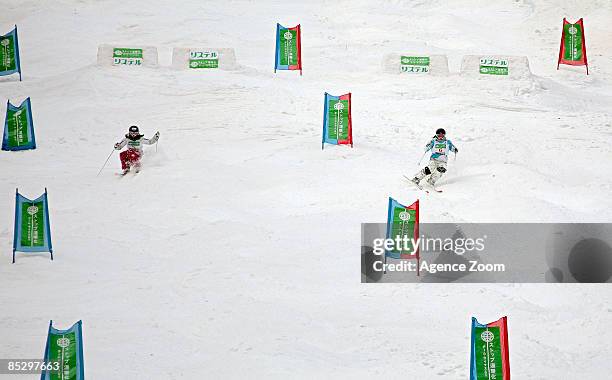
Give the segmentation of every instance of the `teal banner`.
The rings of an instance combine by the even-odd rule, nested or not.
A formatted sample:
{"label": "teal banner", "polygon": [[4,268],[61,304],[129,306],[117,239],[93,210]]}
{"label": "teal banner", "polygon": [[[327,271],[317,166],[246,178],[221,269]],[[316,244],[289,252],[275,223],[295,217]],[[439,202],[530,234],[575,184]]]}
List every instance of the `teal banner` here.
{"label": "teal banner", "polygon": [[13,251],[13,264],[15,261],[15,252],[49,252],[53,261],[53,250],[51,240],[51,236],[49,218],[47,190],[45,188],[45,193],[33,200],[28,199],[16,191],[15,217]]}
{"label": "teal banner", "polygon": [[84,380],[84,374],[83,349],[82,330],[82,321],[76,322],[73,326],[66,330],[54,329],[50,320],[48,335],[44,356],[44,361],[46,368],[41,374],[41,380]]}
{"label": "teal banner", "polygon": [[31,108],[31,102],[29,97],[18,106],[14,106],[8,101],[5,119],[4,130],[2,145],[2,150],[11,151],[34,149],[36,148],[36,143]]}
{"label": "teal banner", "polygon": [[18,72],[21,80],[21,73],[18,42],[17,31],[17,25],[13,30],[7,34],[3,35],[0,35],[0,76],[10,75]]}

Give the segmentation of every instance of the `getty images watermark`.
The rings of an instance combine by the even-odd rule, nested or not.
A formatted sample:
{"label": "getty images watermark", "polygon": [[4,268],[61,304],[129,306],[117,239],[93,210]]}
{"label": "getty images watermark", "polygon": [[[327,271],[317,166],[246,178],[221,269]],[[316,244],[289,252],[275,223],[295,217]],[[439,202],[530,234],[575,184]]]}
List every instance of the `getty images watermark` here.
{"label": "getty images watermark", "polygon": [[361,237],[361,281],[371,283],[387,282],[408,283],[437,282],[488,283],[612,283],[612,224],[608,223],[419,223],[417,227],[409,224],[363,223]]}
{"label": "getty images watermark", "polygon": [[372,263],[372,270],[379,272],[422,272],[434,274],[445,272],[503,272],[507,269],[504,263],[482,263],[477,260],[467,260],[467,262],[432,262],[421,258],[424,252],[440,252],[462,256],[474,252],[480,253],[485,250],[486,235],[476,238],[451,238],[427,237],[423,235],[417,239],[398,235],[394,238],[377,238],[373,239],[372,253],[377,256],[387,255],[401,260],[397,262],[389,262],[377,260]]}

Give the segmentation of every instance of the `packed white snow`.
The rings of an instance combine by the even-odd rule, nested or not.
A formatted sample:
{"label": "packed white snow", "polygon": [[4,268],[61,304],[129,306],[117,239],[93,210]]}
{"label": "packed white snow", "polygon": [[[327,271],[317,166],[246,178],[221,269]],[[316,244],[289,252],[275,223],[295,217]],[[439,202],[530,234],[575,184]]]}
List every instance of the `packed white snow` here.
{"label": "packed white snow", "polygon": [[[611,372],[612,291],[608,285],[360,284],[360,222],[385,222],[389,195],[406,205],[421,199],[421,222],[609,222],[612,205],[610,172],[612,125],[612,4],[608,1],[315,1],[44,1],[4,0],[0,6],[0,34],[18,25],[24,82],[0,77],[0,104],[31,97],[38,149],[31,151],[0,153],[0,358],[42,358],[49,319],[60,329],[83,319],[85,376],[95,379],[255,378],[343,378],[462,379],[469,375],[470,316],[487,323],[508,315],[511,374],[517,379],[605,379]],[[17,254],[17,264],[11,264],[15,187],[32,199],[48,188],[55,261],[46,254]],[[439,126],[460,150],[439,183],[445,193],[428,196],[407,185],[401,174],[413,175],[425,144]],[[351,92],[355,148],[321,145],[323,93],[338,95]],[[458,74],[463,55],[528,56],[532,76],[516,80],[495,77],[480,79]],[[200,46],[233,47],[240,69],[230,71],[170,69],[172,48]],[[132,123],[149,137],[160,130],[159,147],[146,147],[142,172],[121,178],[117,152],[97,178],[99,168]],[[405,52],[448,55],[450,76],[383,75],[383,55]],[[154,46],[159,50],[159,68],[111,68],[96,65],[97,46],[103,44]],[[590,76],[583,67],[556,66],[563,17],[584,18]],[[288,27],[301,23],[304,72],[273,71],[276,21]]]}

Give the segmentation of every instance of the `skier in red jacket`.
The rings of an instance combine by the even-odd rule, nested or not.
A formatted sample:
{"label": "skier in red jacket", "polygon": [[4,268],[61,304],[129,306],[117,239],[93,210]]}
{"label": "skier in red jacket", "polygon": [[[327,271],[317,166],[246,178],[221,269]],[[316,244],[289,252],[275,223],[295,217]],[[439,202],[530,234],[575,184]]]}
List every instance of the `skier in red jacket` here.
{"label": "skier in red jacket", "polygon": [[115,144],[115,149],[120,150],[127,145],[128,149],[120,153],[120,158],[123,170],[122,175],[127,174],[132,166],[134,167],[136,172],[139,172],[141,167],[140,160],[143,154],[142,145],[150,145],[154,144],[158,141],[160,133],[156,132],[154,136],[150,139],[144,138],[144,135],[140,134],[138,126],[133,125],[129,127],[129,132],[122,141]]}

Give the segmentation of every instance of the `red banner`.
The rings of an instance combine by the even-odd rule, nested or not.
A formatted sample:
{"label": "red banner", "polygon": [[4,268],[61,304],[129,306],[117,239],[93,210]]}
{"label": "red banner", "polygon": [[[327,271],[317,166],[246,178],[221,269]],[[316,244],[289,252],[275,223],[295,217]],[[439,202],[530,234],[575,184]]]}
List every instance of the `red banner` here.
{"label": "red banner", "polygon": [[485,324],[480,324],[473,316],[472,320],[471,339],[470,380],[510,380],[510,368],[509,359],[508,336],[507,317],[503,317],[497,321]]}
{"label": "red banner", "polygon": [[301,41],[301,27],[299,24],[294,27],[285,27],[277,23],[276,43],[275,66],[275,72],[278,70],[299,70],[301,76],[302,72]]}
{"label": "red banner", "polygon": [[352,125],[352,117],[351,112],[352,108],[351,99],[351,93],[346,94],[339,96],[334,96],[325,92],[324,105],[323,136],[322,137],[322,150],[325,143],[336,145],[351,145],[353,148]]}
{"label": "red banner", "polygon": [[570,23],[564,18],[559,52],[558,65],[557,69],[559,69],[559,65],[563,64],[575,66],[586,66],[587,74],[588,76],[588,66],[584,28],[583,19],[581,18],[575,24]]}

